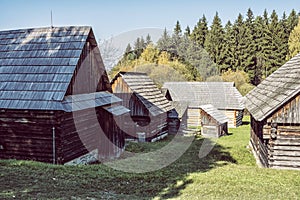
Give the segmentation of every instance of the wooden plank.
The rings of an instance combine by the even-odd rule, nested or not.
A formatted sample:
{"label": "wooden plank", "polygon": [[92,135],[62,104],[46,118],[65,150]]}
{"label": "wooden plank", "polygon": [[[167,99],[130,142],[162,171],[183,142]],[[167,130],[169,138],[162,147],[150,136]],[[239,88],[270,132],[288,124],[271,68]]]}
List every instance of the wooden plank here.
{"label": "wooden plank", "polygon": [[274,151],[276,150],[280,150],[295,151],[299,151],[300,153],[300,146],[291,146],[293,145],[286,146],[276,145],[273,147]]}
{"label": "wooden plank", "polygon": [[300,157],[294,156],[286,156],[278,155],[274,155],[269,159],[272,160],[276,160],[280,161],[278,160],[287,161],[300,161]]}
{"label": "wooden plank", "polygon": [[300,157],[300,151],[294,151],[280,150],[273,150],[275,151],[271,154],[274,156],[295,156]]}
{"label": "wooden plank", "polygon": [[278,165],[280,166],[274,165],[272,165],[273,170],[274,169],[278,169],[291,170],[300,170],[300,167],[295,167],[297,168],[293,167],[284,166]]}
{"label": "wooden plank", "polygon": [[289,161],[275,160],[270,163],[270,164],[278,166],[294,167],[296,168],[300,167],[300,161],[296,161],[292,160]]}
{"label": "wooden plank", "polygon": [[291,139],[287,138],[281,139],[283,137],[281,137],[279,138],[274,141],[274,145],[281,145],[290,146],[288,145],[295,146],[300,146],[300,138],[296,139]]}

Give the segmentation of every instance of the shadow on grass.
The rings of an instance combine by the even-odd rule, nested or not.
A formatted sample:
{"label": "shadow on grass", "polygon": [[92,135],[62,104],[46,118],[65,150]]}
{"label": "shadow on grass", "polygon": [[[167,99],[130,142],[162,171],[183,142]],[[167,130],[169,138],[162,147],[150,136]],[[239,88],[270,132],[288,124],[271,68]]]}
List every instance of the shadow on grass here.
{"label": "shadow on grass", "polygon": [[251,124],[250,123],[250,121],[248,120],[243,120],[242,122],[242,126],[247,125]]}
{"label": "shadow on grass", "polygon": [[[56,166],[34,162],[16,161],[0,161],[0,172],[2,181],[0,195],[1,198],[14,197],[23,199],[38,198],[44,199],[51,198],[62,198],[69,199],[75,197],[84,199],[87,197],[97,198],[122,199],[151,199],[155,198],[162,199],[176,197],[180,195],[181,191],[185,189],[188,185],[193,183],[193,180],[188,177],[190,173],[198,172],[201,173],[206,172],[216,167],[225,165],[236,162],[230,155],[225,147],[219,145],[210,140],[206,140],[214,146],[207,156],[199,159],[199,150],[205,140],[200,137],[196,137],[185,153],[177,160],[166,167],[156,171],[144,173],[128,173],[112,169],[102,164],[98,164],[86,166]],[[141,149],[147,149],[151,144],[148,143],[144,144],[136,144],[142,146]],[[154,143],[151,145],[157,145],[160,143]]]}
{"label": "shadow on grass", "polygon": [[[201,173],[206,172],[216,167],[227,165],[229,163],[238,163],[235,159],[234,160],[226,149],[229,149],[217,144],[210,140],[208,141],[214,146],[207,156],[200,159],[199,156],[199,150],[201,146],[204,141],[204,139],[200,137],[195,138],[194,142],[181,158],[171,165],[162,170],[167,174],[170,174],[168,178],[169,184],[166,183],[165,191],[161,192],[157,192],[161,194],[158,196],[162,199],[175,197],[179,196],[181,191],[188,185],[193,183],[192,180],[188,179],[188,174],[190,173],[197,172]],[[207,143],[208,139],[205,139]]]}

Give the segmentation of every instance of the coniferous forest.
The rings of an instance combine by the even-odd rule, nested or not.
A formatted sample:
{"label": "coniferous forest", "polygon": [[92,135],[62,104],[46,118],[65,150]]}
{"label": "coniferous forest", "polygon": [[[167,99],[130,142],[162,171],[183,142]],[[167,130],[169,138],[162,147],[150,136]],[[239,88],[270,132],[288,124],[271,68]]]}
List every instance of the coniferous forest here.
{"label": "coniferous forest", "polygon": [[[119,70],[128,71],[133,70],[146,72],[154,79],[159,86],[165,81],[176,81],[180,80],[197,81],[234,81],[242,94],[246,93],[281,66],[289,59],[300,52],[300,27],[296,27],[299,20],[299,14],[294,10],[287,14],[285,13],[279,17],[274,9],[270,14],[266,10],[260,15],[255,17],[250,7],[244,15],[239,14],[235,20],[223,23],[217,12],[211,22],[209,23],[204,14],[194,27],[182,27],[178,20],[171,34],[165,29],[159,40],[154,45],[149,34],[145,39],[142,37],[137,38],[133,45],[128,44],[122,59],[119,62],[110,72],[111,76],[115,75]],[[172,77],[167,76],[172,73]]]}

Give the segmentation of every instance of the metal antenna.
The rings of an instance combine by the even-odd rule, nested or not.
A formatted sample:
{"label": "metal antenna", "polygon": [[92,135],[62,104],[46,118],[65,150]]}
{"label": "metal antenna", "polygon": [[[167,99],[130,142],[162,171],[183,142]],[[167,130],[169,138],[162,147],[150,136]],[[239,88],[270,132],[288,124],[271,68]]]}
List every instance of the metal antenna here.
{"label": "metal antenna", "polygon": [[53,22],[52,13],[52,9],[51,11],[51,28],[53,28]]}

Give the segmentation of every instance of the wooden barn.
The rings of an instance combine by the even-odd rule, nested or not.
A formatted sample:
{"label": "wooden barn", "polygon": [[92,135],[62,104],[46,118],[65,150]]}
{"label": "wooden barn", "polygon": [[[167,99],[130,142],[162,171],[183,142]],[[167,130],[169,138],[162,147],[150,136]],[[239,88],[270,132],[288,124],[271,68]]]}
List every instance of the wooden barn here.
{"label": "wooden barn", "polygon": [[130,111],[119,104],[122,100],[112,94],[110,85],[93,32],[91,27],[50,27],[48,28],[22,29],[18,30],[0,31],[0,159],[25,159],[57,164],[68,164],[85,163],[104,158],[113,158],[119,156],[124,148],[124,134],[115,122],[121,117]]}
{"label": "wooden barn", "polygon": [[123,105],[130,110],[130,118],[123,120],[125,122],[124,127],[127,133],[127,138],[132,138],[130,139],[138,138],[137,134],[141,133],[145,134],[146,141],[155,141],[164,137],[168,135],[168,116],[172,109],[172,107],[168,101],[150,78],[145,73],[131,72],[119,72],[113,79],[111,82],[113,93],[117,96],[123,99]]}
{"label": "wooden barn", "polygon": [[200,106],[210,104],[226,115],[229,120],[228,123],[228,127],[233,128],[240,126],[242,124],[243,112],[244,110],[243,97],[235,87],[233,82],[166,82],[163,86],[164,89],[167,89],[166,98],[171,101],[179,102],[183,103],[184,102],[188,104],[187,115],[187,127],[197,128],[201,126]]}
{"label": "wooden barn", "polygon": [[221,112],[212,105],[210,104],[206,104],[208,105],[204,105],[200,106],[201,126],[201,133],[204,137],[215,138],[228,134],[228,118]]}
{"label": "wooden barn", "polygon": [[250,143],[257,158],[263,166],[273,168],[300,169],[300,77],[300,54],[297,55],[268,77],[259,85],[246,95],[246,107],[251,115],[251,138]]}

